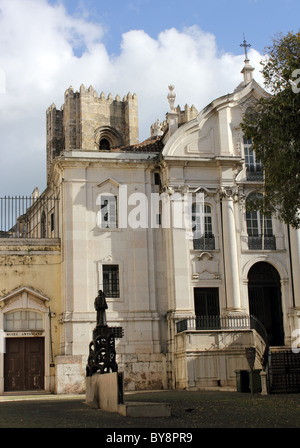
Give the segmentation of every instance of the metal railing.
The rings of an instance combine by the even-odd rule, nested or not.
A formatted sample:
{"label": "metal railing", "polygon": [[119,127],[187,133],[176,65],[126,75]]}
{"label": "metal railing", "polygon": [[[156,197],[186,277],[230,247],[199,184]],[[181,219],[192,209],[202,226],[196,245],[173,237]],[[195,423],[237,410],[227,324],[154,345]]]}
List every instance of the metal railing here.
{"label": "metal railing", "polygon": [[249,181],[262,182],[264,177],[263,172],[262,170],[257,170],[255,171],[248,168],[247,167],[246,173],[247,181]]}
{"label": "metal railing", "polygon": [[214,235],[210,234],[209,235],[205,235],[199,238],[194,238],[193,241],[193,246],[194,250],[214,250],[215,248],[215,239]]}
{"label": "metal railing", "polygon": [[212,330],[232,330],[251,329],[251,321],[250,316],[244,315],[240,315],[238,316],[206,316],[188,317],[177,322],[176,323],[176,328],[178,334],[184,331]]}
{"label": "metal railing", "polygon": [[248,246],[249,250],[276,250],[276,237],[273,235],[265,236],[267,235],[259,235],[257,236],[248,236]]}
{"label": "metal railing", "polygon": [[270,351],[268,335],[265,327],[255,316],[251,315],[250,318],[250,325],[251,329],[253,329],[260,335],[263,340],[265,344],[265,347],[264,352],[262,355],[262,367],[265,369],[267,367],[269,360],[269,351]]}
{"label": "metal railing", "polygon": [[58,218],[59,210],[59,199],[54,197],[32,196],[13,196],[15,197],[6,196],[0,198],[0,238],[59,238],[59,222]]}

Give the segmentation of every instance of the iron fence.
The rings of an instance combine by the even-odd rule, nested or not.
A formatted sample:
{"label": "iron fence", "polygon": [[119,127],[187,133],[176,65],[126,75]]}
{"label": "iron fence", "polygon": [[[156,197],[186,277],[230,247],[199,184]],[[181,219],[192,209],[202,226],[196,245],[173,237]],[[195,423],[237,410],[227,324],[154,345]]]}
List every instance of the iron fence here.
{"label": "iron fence", "polygon": [[280,349],[280,351],[271,351],[271,360],[269,370],[270,393],[300,393],[300,353],[295,353],[291,350]]}
{"label": "iron fence", "polygon": [[59,238],[59,222],[58,218],[59,212],[59,199],[54,197],[32,196],[6,196],[0,198],[0,238]]}

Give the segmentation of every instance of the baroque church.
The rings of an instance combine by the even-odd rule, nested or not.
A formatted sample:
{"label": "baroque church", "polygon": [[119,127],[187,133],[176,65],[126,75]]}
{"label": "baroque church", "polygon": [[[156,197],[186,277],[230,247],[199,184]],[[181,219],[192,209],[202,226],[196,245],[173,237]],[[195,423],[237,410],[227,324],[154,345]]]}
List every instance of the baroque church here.
{"label": "baroque church", "polygon": [[300,325],[300,231],[288,227],[273,216],[262,216],[258,211],[246,211],[247,199],[262,194],[263,167],[239,127],[243,116],[256,99],[267,94],[253,78],[253,70],[246,53],[241,82],[232,93],[216,99],[199,112],[193,106],[175,107],[175,89],[170,85],[168,97],[169,110],[163,123],[155,122],[151,127],[151,137],[139,143],[137,95],[129,94],[123,98],[97,93],[92,87],[66,90],[63,104],[58,110],[54,104],[47,109],[47,187],[41,194],[36,188],[30,198],[1,198],[0,258],[0,393],[35,390],[56,393],[84,393],[88,352],[96,317],[93,303],[100,289],[105,293],[107,305],[106,318],[110,327],[122,327],[123,333],[116,341],[118,370],[124,373],[124,390],[160,389],[236,388],[236,372],[249,370],[248,348],[254,349],[253,368],[263,374],[269,391],[276,386],[272,370],[276,353],[291,351]]}

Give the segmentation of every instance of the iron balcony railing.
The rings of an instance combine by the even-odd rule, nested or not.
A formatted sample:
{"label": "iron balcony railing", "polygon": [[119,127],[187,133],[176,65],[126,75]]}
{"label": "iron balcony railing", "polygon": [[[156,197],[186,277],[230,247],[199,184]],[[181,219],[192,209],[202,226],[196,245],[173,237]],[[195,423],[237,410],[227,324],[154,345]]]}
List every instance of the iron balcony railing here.
{"label": "iron balcony railing", "polygon": [[276,237],[273,235],[267,235],[269,236],[263,235],[259,235],[255,236],[248,236],[248,248],[251,250],[276,250]]}
{"label": "iron balcony railing", "polygon": [[267,333],[264,326],[255,316],[251,315],[223,316],[211,316],[207,315],[205,316],[188,317],[176,322],[177,333],[180,333],[184,331],[207,330],[226,330],[255,329],[260,335],[266,344],[268,344],[268,338]]}
{"label": "iron balcony railing", "polygon": [[193,241],[193,249],[196,250],[214,250],[215,248],[215,238],[213,234],[208,234],[198,238],[194,238]]}
{"label": "iron balcony railing", "polygon": [[263,171],[258,169],[256,171],[252,170],[247,167],[246,173],[247,181],[262,182],[263,180],[264,174],[263,176]]}
{"label": "iron balcony railing", "polygon": [[53,197],[33,196],[29,197],[25,196],[14,197],[6,196],[0,198],[0,238],[59,238],[59,199]]}
{"label": "iron balcony railing", "polygon": [[206,316],[188,317],[177,322],[176,327],[177,333],[180,333],[184,331],[211,330],[228,330],[251,329],[251,321],[250,316],[244,315],[240,315],[238,316]]}

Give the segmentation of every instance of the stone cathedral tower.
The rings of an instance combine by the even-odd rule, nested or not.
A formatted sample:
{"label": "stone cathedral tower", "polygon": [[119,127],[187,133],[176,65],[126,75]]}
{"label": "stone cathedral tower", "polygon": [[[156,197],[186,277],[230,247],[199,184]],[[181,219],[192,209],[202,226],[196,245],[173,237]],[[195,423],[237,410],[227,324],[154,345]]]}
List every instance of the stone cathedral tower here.
{"label": "stone cathedral tower", "polygon": [[47,174],[49,174],[53,159],[65,151],[105,151],[124,146],[130,146],[138,143],[139,139],[138,130],[138,103],[136,94],[129,93],[122,100],[118,94],[114,99],[110,93],[107,98],[102,91],[100,97],[91,85],[87,90],[82,84],[79,92],[74,92],[72,87],[66,90],[64,103],[59,111],[53,103],[47,110]]}

